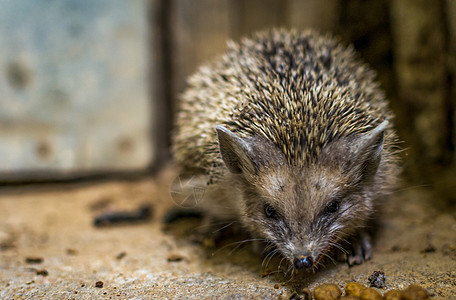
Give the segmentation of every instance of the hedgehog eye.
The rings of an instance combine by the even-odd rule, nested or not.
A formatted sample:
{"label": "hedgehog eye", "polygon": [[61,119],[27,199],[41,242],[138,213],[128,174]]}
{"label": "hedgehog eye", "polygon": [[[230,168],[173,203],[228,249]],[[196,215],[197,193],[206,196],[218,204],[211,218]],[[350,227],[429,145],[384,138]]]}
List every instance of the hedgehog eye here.
{"label": "hedgehog eye", "polygon": [[330,214],[338,212],[339,208],[339,201],[335,200],[333,201],[332,201],[328,204],[327,205],[325,209],[325,213]]}
{"label": "hedgehog eye", "polygon": [[265,214],[268,218],[275,219],[277,218],[277,214],[276,211],[272,205],[268,204],[266,204],[265,207]]}

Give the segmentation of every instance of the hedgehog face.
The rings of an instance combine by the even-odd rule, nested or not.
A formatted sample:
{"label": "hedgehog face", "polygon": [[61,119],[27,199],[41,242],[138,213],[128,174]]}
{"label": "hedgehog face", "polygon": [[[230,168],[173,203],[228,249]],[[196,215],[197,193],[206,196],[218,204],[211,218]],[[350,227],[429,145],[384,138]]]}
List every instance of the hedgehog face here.
{"label": "hedgehog face", "polygon": [[242,183],[243,197],[245,208],[243,222],[249,227],[251,231],[273,243],[295,268],[299,269],[312,267],[316,266],[329,248],[335,245],[343,238],[352,233],[353,228],[361,226],[371,210],[371,204],[368,197],[364,197],[362,187],[358,191],[354,190],[353,182],[338,168],[333,168],[318,162],[299,169],[287,166],[273,170],[266,170],[253,181]]}
{"label": "hedgehog face", "polygon": [[253,233],[270,241],[290,262],[297,269],[315,267],[331,246],[338,247],[337,243],[356,229],[362,226],[372,210],[371,195],[372,186],[377,179],[375,175],[380,164],[384,131],[387,123],[383,123],[372,131],[361,135],[351,136],[329,143],[315,161],[306,163],[299,167],[290,165],[283,154],[273,143],[262,137],[242,138],[221,126],[217,127],[220,149],[225,164],[229,171],[239,178],[240,189],[243,193],[243,222]]}

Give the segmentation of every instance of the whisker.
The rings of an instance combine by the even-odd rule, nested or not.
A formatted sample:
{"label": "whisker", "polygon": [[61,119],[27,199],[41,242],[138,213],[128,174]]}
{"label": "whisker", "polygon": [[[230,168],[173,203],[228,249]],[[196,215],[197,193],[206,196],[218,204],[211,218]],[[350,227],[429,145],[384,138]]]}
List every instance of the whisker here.
{"label": "whisker", "polygon": [[263,268],[267,268],[269,264],[270,259],[266,264],[266,262],[270,256],[272,258],[276,252],[277,251],[272,251],[269,253],[263,258],[262,265]]}
{"label": "whisker", "polygon": [[294,270],[294,266],[290,265],[289,265],[285,274],[285,276],[289,276],[289,279],[284,283],[288,283],[291,282],[294,278],[295,277]]}
{"label": "whisker", "polygon": [[281,259],[277,268],[279,271],[281,267],[281,265],[282,263],[285,258],[286,257],[282,257],[282,259]]}
{"label": "whisker", "polygon": [[[226,225],[227,223],[227,221],[221,221],[219,222],[214,222],[204,223],[196,227],[195,226],[195,230],[202,229],[204,228],[217,226],[219,225]],[[231,225],[235,223],[237,223],[240,221],[235,220],[230,223],[227,224],[229,225]],[[222,229],[226,227],[227,226],[224,226]]]}
{"label": "whisker", "polygon": [[[213,251],[212,256],[216,255],[219,252],[228,247],[235,245],[237,245],[235,249],[236,249],[241,245],[248,242],[259,241],[265,241],[265,239],[260,239],[254,238],[256,239],[250,239],[234,242],[227,244],[218,249],[214,252]],[[231,256],[231,252],[232,252],[231,250],[230,254]]]}
{"label": "whisker", "polygon": [[263,258],[262,264],[262,267],[264,267],[264,264],[267,258],[271,255],[273,255],[274,251],[270,252]]}
{"label": "whisker", "polygon": [[228,255],[232,255],[239,247],[248,242],[259,241],[264,239],[251,239],[249,240],[245,240],[241,242],[243,243],[239,242],[238,243],[235,248],[234,248],[230,251]]}
{"label": "whisker", "polygon": [[417,185],[406,187],[405,187],[398,189],[392,191],[392,193],[397,193],[410,190],[417,188],[424,187],[432,187],[432,185],[428,184],[420,184],[422,185]]}
{"label": "whisker", "polygon": [[323,254],[323,255],[331,260],[334,265],[336,265],[337,264],[335,260],[329,255],[326,253]]}
{"label": "whisker", "polygon": [[344,248],[340,245],[332,242],[329,242],[329,246],[330,245],[338,249],[343,252],[343,253],[348,254],[348,250]]}
{"label": "whisker", "polygon": [[268,267],[270,262],[274,256],[275,256],[278,252],[279,254],[278,249],[274,250],[270,253],[274,253],[269,257],[269,260],[267,262],[266,267]]}
{"label": "whisker", "polygon": [[268,243],[264,248],[262,252],[263,253],[268,252],[272,250],[274,250],[274,244],[272,244],[272,243],[268,241]]}
{"label": "whisker", "polygon": [[220,231],[230,226],[236,222],[234,221],[230,223],[229,223],[222,227],[216,230],[212,231],[212,233],[215,233]]}

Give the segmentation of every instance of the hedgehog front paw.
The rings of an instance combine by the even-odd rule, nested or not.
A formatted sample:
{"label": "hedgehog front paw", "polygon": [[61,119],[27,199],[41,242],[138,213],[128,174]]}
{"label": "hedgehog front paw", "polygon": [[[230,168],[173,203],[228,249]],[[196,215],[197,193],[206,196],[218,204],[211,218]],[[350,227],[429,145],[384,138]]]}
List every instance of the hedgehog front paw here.
{"label": "hedgehog front paw", "polygon": [[362,231],[357,238],[353,240],[351,246],[351,250],[348,256],[347,261],[350,266],[361,264],[365,261],[370,259],[373,254],[373,248],[371,239],[370,235]]}

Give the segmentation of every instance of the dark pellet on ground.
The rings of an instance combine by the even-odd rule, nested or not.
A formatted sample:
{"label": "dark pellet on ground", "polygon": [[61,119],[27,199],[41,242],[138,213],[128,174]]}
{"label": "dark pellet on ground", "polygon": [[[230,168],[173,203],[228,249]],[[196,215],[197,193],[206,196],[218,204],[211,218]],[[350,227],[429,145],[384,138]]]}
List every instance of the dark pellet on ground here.
{"label": "dark pellet on ground", "polygon": [[127,254],[124,250],[123,252],[120,252],[116,257],[117,260],[120,260],[124,258]]}
{"label": "dark pellet on ground", "polygon": [[47,270],[43,269],[39,270],[37,270],[36,273],[37,275],[44,276],[48,276],[48,274],[49,274]]}
{"label": "dark pellet on ground", "polygon": [[78,251],[74,249],[69,248],[67,249],[66,250],[66,254],[69,255],[77,255],[78,253]]}
{"label": "dark pellet on ground", "polygon": [[369,276],[368,281],[369,282],[371,287],[382,288],[385,286],[385,275],[383,271],[375,271]]}
{"label": "dark pellet on ground", "polygon": [[103,281],[98,281],[95,283],[95,287],[100,288],[102,288],[104,284]]}
{"label": "dark pellet on ground", "polygon": [[426,248],[420,251],[422,253],[432,253],[436,252],[436,248],[434,246],[430,245],[429,244]]}
{"label": "dark pellet on ground", "polygon": [[128,212],[122,211],[106,213],[100,215],[95,218],[93,222],[94,226],[98,227],[111,226],[113,225],[138,223],[146,221],[151,217],[152,213],[152,206],[147,204],[148,205],[143,205],[134,211]]}
{"label": "dark pellet on ground", "polygon": [[169,254],[167,258],[168,262],[178,262],[183,260],[183,256],[182,256],[178,254]]}
{"label": "dark pellet on ground", "polygon": [[25,262],[31,264],[39,264],[43,262],[45,260],[41,257],[37,257],[29,256],[31,257],[26,257]]}

